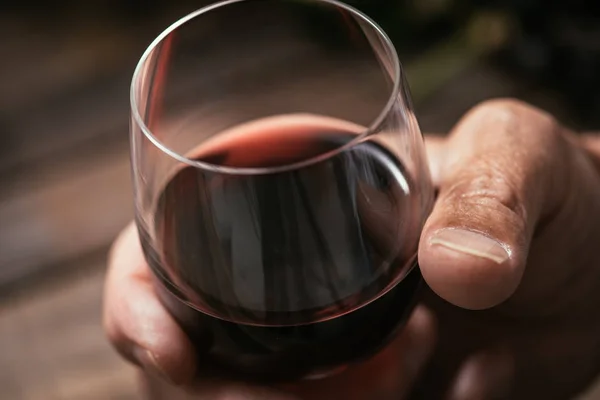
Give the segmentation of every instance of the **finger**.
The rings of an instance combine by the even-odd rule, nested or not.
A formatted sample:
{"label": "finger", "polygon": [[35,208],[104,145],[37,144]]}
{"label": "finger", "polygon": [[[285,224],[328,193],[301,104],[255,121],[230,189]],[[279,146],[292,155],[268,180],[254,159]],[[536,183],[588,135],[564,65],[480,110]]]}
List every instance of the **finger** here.
{"label": "finger", "polygon": [[154,292],[152,279],[141,248],[136,227],[132,224],[124,230],[116,241],[110,254],[104,297],[103,320],[105,330],[109,339],[118,351],[127,359],[141,366],[149,372],[159,376],[174,384],[185,384],[192,380],[196,367],[193,346],[187,337],[160,302]]}
{"label": "finger", "polygon": [[510,398],[515,372],[514,358],[510,352],[505,350],[483,352],[472,356],[462,365],[452,386],[448,398],[450,400],[471,400],[490,399],[497,400]]}
{"label": "finger", "polygon": [[308,381],[286,388],[288,392],[307,400],[335,399],[358,400],[370,399],[379,400],[393,399],[398,400],[406,398],[414,383],[432,355],[436,341],[436,330],[434,318],[430,311],[420,305],[415,310],[410,319],[394,341],[380,353],[363,363],[350,367],[342,373],[331,377],[313,381]]}
{"label": "finger", "polygon": [[596,170],[600,172],[600,133],[586,133],[581,135],[580,140],[582,146],[589,155],[596,168]]}
{"label": "finger", "polygon": [[440,184],[443,166],[447,152],[446,145],[447,141],[444,136],[430,134],[424,136],[427,158],[432,180],[435,187],[437,188]]}
{"label": "finger", "polygon": [[440,173],[439,193],[435,207],[426,224],[421,237],[419,253],[420,266],[427,283],[438,295],[456,305],[471,309],[482,309],[494,306],[506,300],[515,291],[522,277],[530,240],[538,222],[560,208],[569,174],[570,154],[559,125],[545,113],[517,101],[495,100],[476,107],[458,124],[449,137]]}

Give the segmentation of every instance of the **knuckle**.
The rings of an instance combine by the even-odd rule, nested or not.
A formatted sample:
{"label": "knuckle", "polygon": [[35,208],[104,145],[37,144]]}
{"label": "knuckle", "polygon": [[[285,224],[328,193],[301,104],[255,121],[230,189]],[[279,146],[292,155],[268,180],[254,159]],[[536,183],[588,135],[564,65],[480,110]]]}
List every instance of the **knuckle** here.
{"label": "knuckle", "polygon": [[122,325],[123,318],[127,318],[128,311],[127,307],[117,306],[117,302],[114,296],[110,296],[105,293],[105,298],[102,310],[101,324],[105,335],[109,342],[118,347],[128,340]]}
{"label": "knuckle", "polygon": [[123,335],[120,329],[113,319],[105,311],[103,318],[102,324],[105,335],[110,342],[114,344],[120,343],[123,339]]}
{"label": "knuckle", "polygon": [[135,364],[138,363],[132,352],[132,342],[124,333],[114,319],[104,318],[103,322],[104,334],[108,341],[108,342],[117,353],[127,360]]}
{"label": "knuckle", "polygon": [[[484,154],[492,160],[480,170],[494,172],[494,163],[504,168],[504,174],[518,182],[522,182],[525,178],[534,176],[543,177],[548,175],[547,171],[553,170],[558,165],[567,165],[571,148],[568,135],[557,119],[540,109],[516,99],[492,99],[484,102],[473,108],[466,118],[466,123],[471,125],[468,131],[478,137],[477,151],[481,154],[472,154],[476,158],[480,158]],[[470,139],[475,140],[475,136]]]}
{"label": "knuckle", "polygon": [[509,134],[513,133],[523,136],[531,136],[535,137],[544,136],[544,139],[560,139],[562,130],[560,124],[552,115],[541,109],[517,99],[511,98],[498,98],[484,101],[476,106],[470,111],[469,116],[502,123],[506,126],[513,126],[518,129],[506,129],[505,132]]}
{"label": "knuckle", "polygon": [[132,221],[126,227],[121,230],[111,245],[109,250],[107,259],[109,267],[111,266],[121,253],[124,245],[128,242],[128,239],[131,235],[137,233],[136,226]]}
{"label": "knuckle", "polygon": [[492,199],[508,209],[516,211],[521,200],[518,195],[514,184],[501,165],[501,161],[494,159],[476,161],[472,164],[469,169],[463,169],[454,178],[454,182],[448,190],[448,195],[456,200],[460,199],[465,200]]}
{"label": "knuckle", "polygon": [[488,113],[504,113],[508,112],[522,114],[536,115],[545,118],[552,118],[551,116],[542,110],[534,106],[520,100],[513,98],[496,98],[492,99],[486,100],[473,107],[473,112]]}
{"label": "knuckle", "polygon": [[470,218],[480,218],[490,221],[498,221],[503,225],[519,231],[525,228],[527,217],[527,213],[520,190],[516,187],[515,182],[501,167],[501,162],[497,160],[488,160],[479,162],[455,177],[453,183],[445,192],[444,199],[458,215],[466,215]]}

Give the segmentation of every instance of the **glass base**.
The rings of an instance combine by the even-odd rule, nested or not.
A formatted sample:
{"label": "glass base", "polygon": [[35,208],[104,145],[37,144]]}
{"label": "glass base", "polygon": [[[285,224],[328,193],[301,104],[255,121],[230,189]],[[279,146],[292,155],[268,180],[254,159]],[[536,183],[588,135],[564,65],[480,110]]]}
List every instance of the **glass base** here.
{"label": "glass base", "polygon": [[322,379],[342,372],[348,365],[365,361],[382,350],[402,328],[414,307],[422,281],[419,268],[415,265],[407,276],[388,292],[360,309],[335,319],[310,325],[287,327],[258,327],[237,324],[209,316],[185,304],[161,282],[156,282],[157,292],[163,303],[187,333],[198,351],[198,358],[205,361],[204,370],[200,372],[201,376],[216,374],[241,381],[270,384]]}

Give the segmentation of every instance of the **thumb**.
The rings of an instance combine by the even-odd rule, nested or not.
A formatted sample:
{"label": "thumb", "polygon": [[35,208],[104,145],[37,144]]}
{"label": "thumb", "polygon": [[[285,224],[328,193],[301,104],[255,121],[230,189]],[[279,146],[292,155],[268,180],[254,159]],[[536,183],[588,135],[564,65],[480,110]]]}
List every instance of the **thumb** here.
{"label": "thumb", "polygon": [[446,300],[461,307],[471,309],[483,309],[495,306],[511,296],[521,281],[532,237],[538,223],[561,207],[569,174],[570,148],[560,126],[548,115],[530,106],[511,100],[495,100],[484,103],[468,113],[452,132],[446,144],[439,180],[439,195],[435,206],[424,228],[420,241],[419,260],[424,278],[433,291]]}

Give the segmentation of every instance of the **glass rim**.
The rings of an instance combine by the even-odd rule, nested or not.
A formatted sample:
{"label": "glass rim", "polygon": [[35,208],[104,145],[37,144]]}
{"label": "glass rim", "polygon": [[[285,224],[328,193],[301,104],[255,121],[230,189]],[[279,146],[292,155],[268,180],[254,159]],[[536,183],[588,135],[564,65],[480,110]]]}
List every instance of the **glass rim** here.
{"label": "glass rim", "polygon": [[386,33],[373,19],[354,7],[337,0],[300,0],[306,3],[314,2],[326,4],[337,7],[349,12],[368,24],[379,36],[390,56],[393,66],[393,83],[392,90],[384,107],[371,123],[360,133],[350,141],[332,150],[301,161],[274,167],[233,167],[214,164],[189,158],[172,149],[156,137],[145,123],[138,106],[137,85],[142,75],[142,71],[152,52],[170,35],[180,27],[198,17],[217,9],[238,3],[257,0],[223,0],[201,8],[184,16],[169,26],[151,42],[142,55],[135,68],[132,79],[130,90],[130,110],[135,123],[149,141],[162,152],[183,164],[208,171],[234,175],[256,175],[276,173],[299,169],[315,164],[333,157],[354,146],[368,136],[377,131],[378,127],[383,123],[396,103],[401,83],[401,67],[398,55],[392,41]]}

